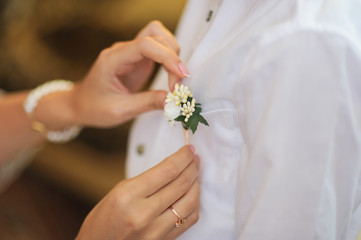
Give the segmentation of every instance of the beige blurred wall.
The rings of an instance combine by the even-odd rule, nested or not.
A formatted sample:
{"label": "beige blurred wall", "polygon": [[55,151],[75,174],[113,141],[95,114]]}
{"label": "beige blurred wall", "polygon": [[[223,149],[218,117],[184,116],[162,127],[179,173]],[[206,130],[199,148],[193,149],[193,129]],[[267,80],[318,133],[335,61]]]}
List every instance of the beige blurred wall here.
{"label": "beige blurred wall", "polygon": [[144,26],[150,21],[156,19],[162,21],[170,30],[174,30],[185,2],[184,0],[174,0],[170,1],[162,0],[62,0],[55,1],[50,0],[2,0],[0,47],[0,87],[12,90],[33,87],[42,82],[56,78],[65,78],[73,80],[81,79],[100,50],[117,41],[130,39]]}

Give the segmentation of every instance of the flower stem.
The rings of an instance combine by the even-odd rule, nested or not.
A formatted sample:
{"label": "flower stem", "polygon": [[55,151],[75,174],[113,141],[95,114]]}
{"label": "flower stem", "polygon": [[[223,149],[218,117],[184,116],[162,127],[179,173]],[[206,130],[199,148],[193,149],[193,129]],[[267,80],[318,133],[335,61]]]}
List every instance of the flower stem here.
{"label": "flower stem", "polygon": [[190,144],[189,134],[189,130],[187,130],[183,129],[184,138],[185,140],[185,144]]}

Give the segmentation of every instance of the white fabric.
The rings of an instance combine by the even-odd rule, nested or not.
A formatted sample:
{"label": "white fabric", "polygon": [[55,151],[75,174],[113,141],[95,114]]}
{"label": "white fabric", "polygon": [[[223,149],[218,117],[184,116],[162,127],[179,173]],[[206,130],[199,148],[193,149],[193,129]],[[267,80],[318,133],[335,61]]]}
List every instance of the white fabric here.
{"label": "white fabric", "polygon": [[[306,0],[302,1],[288,0],[229,0],[217,1],[195,0],[189,2],[179,27],[178,37],[181,47],[181,56],[193,76],[184,82],[190,87],[196,100],[203,105],[204,115],[211,126],[201,126],[191,140],[201,158],[201,206],[199,222],[178,239],[192,239],[291,240],[321,239],[326,240],[355,239],[361,227],[361,46],[361,12],[360,1],[344,0]],[[161,110],[145,114],[136,121],[130,137],[127,168],[129,176],[134,176],[153,166],[180,148],[184,143],[181,126],[171,127],[165,119]],[[167,89],[167,74],[161,71],[153,88]],[[216,9],[211,22],[205,22],[210,8]],[[145,154],[139,155],[136,151],[138,145],[145,145]]]}

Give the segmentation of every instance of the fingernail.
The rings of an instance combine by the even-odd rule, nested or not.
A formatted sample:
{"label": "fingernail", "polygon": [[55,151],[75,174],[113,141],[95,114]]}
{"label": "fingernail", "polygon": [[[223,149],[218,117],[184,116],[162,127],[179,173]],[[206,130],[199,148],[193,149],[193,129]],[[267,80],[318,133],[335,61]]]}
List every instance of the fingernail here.
{"label": "fingernail", "polygon": [[188,78],[192,76],[191,75],[188,70],[186,66],[181,62],[178,64],[178,66],[183,75]]}
{"label": "fingernail", "polygon": [[194,146],[193,145],[189,145],[189,147],[193,154],[195,154],[196,151]]}

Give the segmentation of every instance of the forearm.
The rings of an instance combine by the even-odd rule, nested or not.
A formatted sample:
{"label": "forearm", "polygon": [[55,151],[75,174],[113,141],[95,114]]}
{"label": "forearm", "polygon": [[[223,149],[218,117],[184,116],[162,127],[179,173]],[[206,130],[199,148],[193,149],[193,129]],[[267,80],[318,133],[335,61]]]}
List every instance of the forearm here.
{"label": "forearm", "polygon": [[0,161],[10,159],[17,155],[21,150],[34,148],[41,145],[45,141],[45,137],[41,134],[33,130],[31,126],[31,122],[36,120],[42,123],[50,130],[59,130],[74,123],[74,116],[72,108],[73,91],[66,92],[57,92],[43,97],[39,102],[31,118],[24,112],[23,104],[29,92],[24,92],[6,95],[0,100],[0,111],[1,115],[0,122]]}

